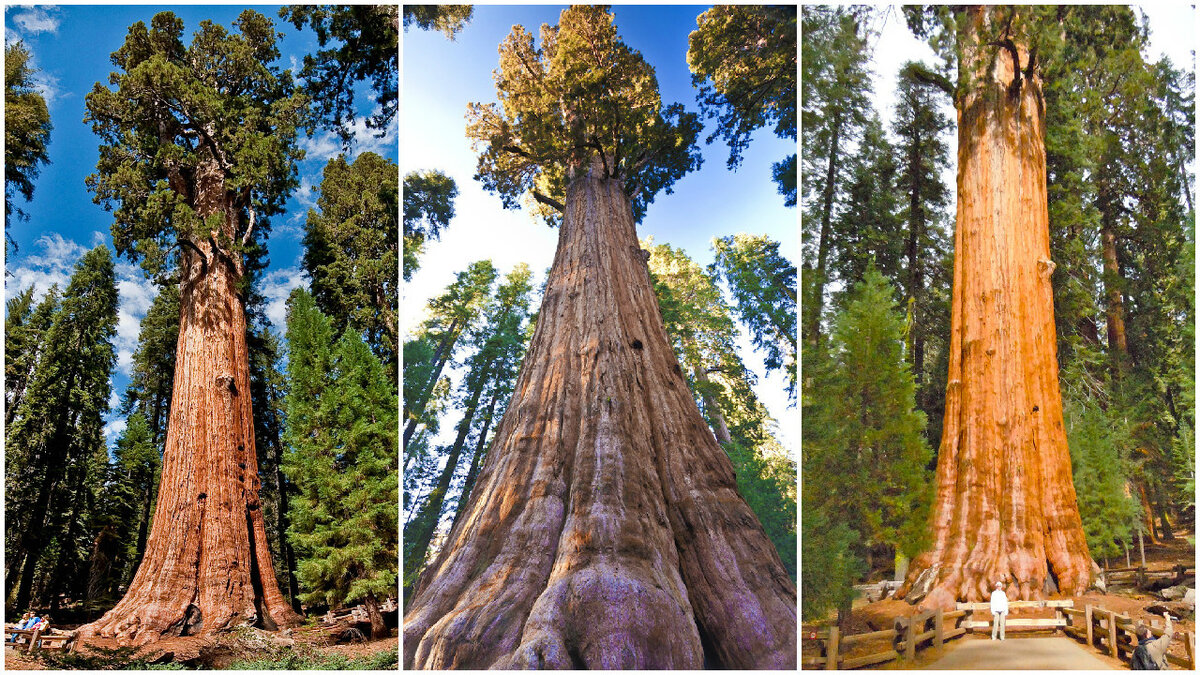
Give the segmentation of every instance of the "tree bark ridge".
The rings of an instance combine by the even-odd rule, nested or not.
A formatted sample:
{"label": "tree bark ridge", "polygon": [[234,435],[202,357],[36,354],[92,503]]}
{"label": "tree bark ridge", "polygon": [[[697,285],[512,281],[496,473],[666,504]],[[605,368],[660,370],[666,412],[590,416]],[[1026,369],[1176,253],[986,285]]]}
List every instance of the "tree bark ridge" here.
{"label": "tree bark ridge", "polygon": [[732,466],[698,411],[668,341],[646,266],[639,254],[630,204],[618,180],[605,179],[597,168],[571,182],[558,247],[529,351],[464,514],[417,585],[404,622],[405,668],[700,668],[706,659],[701,633],[722,667],[795,668],[795,589],[769,540],[736,489]]}

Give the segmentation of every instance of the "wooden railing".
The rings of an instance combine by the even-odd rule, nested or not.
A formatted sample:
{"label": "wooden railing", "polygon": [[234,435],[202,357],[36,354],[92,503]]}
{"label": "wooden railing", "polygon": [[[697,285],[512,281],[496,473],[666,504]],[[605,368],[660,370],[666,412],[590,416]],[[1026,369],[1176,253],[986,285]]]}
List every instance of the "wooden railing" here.
{"label": "wooden railing", "polygon": [[[803,668],[852,669],[887,662],[901,657],[910,662],[914,661],[918,649],[930,646],[942,646],[946,641],[962,636],[967,630],[956,623],[966,615],[965,611],[946,612],[937,609],[923,612],[910,617],[900,617],[895,620],[895,628],[867,633],[841,636],[836,625],[809,639],[820,642],[821,655],[803,658],[802,663]],[[851,658],[841,652],[856,644],[881,639],[890,639],[890,644],[887,649]],[[946,627],[946,621],[956,622],[950,627]]]}
{"label": "wooden railing", "polygon": [[[1087,604],[1083,610],[1063,609],[1068,619],[1068,623],[1064,628],[1065,633],[1116,658],[1123,658],[1128,654],[1132,654],[1137,645],[1135,632],[1136,622],[1125,614],[1118,614],[1113,611]],[[1173,639],[1181,640],[1185,650],[1185,657],[1179,657],[1172,654],[1166,655],[1169,663],[1191,670],[1196,670],[1195,633],[1175,631]],[[1154,636],[1160,637],[1166,632],[1164,628],[1152,623],[1149,628]]]}
{"label": "wooden railing", "polygon": [[1142,588],[1156,581],[1170,580],[1183,584],[1190,577],[1194,579],[1195,575],[1195,567],[1181,564],[1175,566],[1168,570],[1151,571],[1142,566],[1103,570],[1102,575],[1107,586],[1133,586]]}
{"label": "wooden railing", "polygon": [[[1008,618],[1005,622],[1005,630],[1012,628],[1041,630],[1048,629],[1057,630],[1066,626],[1067,621],[1063,613],[1065,609],[1073,607],[1074,603],[1070,600],[1037,600],[1035,601],[1010,601],[1008,604],[1010,612],[1017,609],[1038,609],[1053,608],[1055,612],[1054,618]],[[981,628],[991,628],[992,622],[989,602],[979,602],[975,603],[956,603],[956,609],[972,612],[971,620],[963,621],[962,626],[970,630]],[[974,620],[974,613],[979,613],[985,620]]]}

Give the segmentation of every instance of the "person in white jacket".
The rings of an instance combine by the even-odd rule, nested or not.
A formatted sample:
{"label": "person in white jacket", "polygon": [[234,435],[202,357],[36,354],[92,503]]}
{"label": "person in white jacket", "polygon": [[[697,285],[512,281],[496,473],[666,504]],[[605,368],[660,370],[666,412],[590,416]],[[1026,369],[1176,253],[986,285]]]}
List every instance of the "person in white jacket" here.
{"label": "person in white jacket", "polygon": [[993,625],[991,639],[996,640],[998,633],[1000,641],[1005,639],[1005,621],[1008,610],[1008,599],[1002,587],[1002,581],[997,581],[995,585],[995,590],[992,592],[990,600],[990,608],[993,615]]}

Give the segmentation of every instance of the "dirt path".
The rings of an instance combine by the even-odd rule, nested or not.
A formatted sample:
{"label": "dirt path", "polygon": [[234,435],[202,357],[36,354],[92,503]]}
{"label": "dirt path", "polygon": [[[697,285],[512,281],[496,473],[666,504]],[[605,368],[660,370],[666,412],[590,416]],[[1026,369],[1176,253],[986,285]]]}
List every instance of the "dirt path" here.
{"label": "dirt path", "polygon": [[997,669],[1014,670],[1116,670],[1125,668],[1114,664],[1112,660],[1066,637],[1014,637],[1001,641],[993,641],[986,636],[966,637],[947,646],[942,657],[922,668],[938,670],[993,670]]}

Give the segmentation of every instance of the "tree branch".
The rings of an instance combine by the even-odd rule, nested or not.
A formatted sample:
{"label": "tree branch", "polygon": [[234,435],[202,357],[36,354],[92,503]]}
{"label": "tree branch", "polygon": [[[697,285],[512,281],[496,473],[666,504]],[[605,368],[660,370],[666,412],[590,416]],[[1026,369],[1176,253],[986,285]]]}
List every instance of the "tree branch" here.
{"label": "tree branch", "polygon": [[956,94],[955,88],[946,77],[927,68],[923,65],[915,62],[909,64],[909,70],[914,78],[921,83],[933,86],[939,89],[948,95],[953,99]]}
{"label": "tree branch", "polygon": [[551,198],[536,191],[533,191],[533,196],[536,201],[556,209],[561,212],[565,212],[565,208],[563,204]]}

